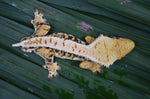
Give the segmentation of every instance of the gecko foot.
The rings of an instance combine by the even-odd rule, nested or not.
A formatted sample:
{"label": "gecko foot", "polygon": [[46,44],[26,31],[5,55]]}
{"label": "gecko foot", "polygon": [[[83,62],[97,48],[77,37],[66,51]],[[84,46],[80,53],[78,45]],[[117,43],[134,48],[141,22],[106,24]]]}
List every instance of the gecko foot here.
{"label": "gecko foot", "polygon": [[80,68],[87,69],[89,69],[94,73],[98,72],[97,71],[101,73],[103,72],[101,69],[101,65],[94,62],[82,61],[84,62],[80,63]]}
{"label": "gecko foot", "polygon": [[47,68],[49,72],[48,77],[50,80],[53,76],[54,75],[56,77],[60,76],[59,75],[57,71],[58,70],[62,69],[61,68],[61,67],[57,65],[57,62],[53,63],[49,63],[43,66],[46,70]]}
{"label": "gecko foot", "polygon": [[39,13],[38,10],[35,10],[34,14],[35,16],[34,20],[31,20],[31,23],[35,26],[33,27],[37,28],[37,24],[40,23],[46,23],[46,19],[43,18],[43,13]]}
{"label": "gecko foot", "polygon": [[95,39],[95,38],[91,36],[87,36],[86,35],[85,40],[87,44],[91,44]]}

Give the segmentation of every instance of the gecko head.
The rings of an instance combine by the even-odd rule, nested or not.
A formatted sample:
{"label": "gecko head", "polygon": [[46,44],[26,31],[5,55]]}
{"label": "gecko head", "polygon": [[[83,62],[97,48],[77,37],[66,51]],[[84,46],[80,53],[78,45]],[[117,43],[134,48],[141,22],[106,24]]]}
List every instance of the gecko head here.
{"label": "gecko head", "polygon": [[120,59],[130,52],[131,50],[132,52],[132,50],[135,46],[135,44],[132,40],[124,38],[118,38],[120,39],[116,39],[116,44],[117,48],[120,53],[118,57],[118,59]]}
{"label": "gecko head", "polygon": [[97,62],[108,67],[112,64],[117,60],[120,59],[130,52],[135,46],[135,43],[131,40],[124,38],[118,38],[120,39],[114,38],[112,38],[105,36],[102,35],[96,39],[90,46],[91,46],[91,52],[90,56],[94,58],[96,61]]}

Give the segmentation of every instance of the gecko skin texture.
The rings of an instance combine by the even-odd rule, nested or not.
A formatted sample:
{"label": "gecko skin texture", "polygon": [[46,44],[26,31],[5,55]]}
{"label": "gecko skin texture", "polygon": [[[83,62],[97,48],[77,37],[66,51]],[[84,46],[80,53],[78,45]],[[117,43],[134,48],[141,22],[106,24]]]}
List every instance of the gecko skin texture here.
{"label": "gecko skin texture", "polygon": [[103,65],[107,67],[108,67],[112,64],[117,60],[120,59],[130,52],[135,46],[134,42],[132,40],[124,38],[112,38],[105,36],[101,35],[98,37],[96,39],[90,36],[86,36],[84,41],[81,40],[77,38],[72,35],[64,33],[55,33],[48,35],[46,35],[50,29],[50,24],[46,23],[46,19],[43,19],[43,13],[38,13],[38,9],[34,12],[35,16],[35,19],[31,21],[35,29],[35,30],[34,34],[30,37],[29,37],[22,39],[20,43],[14,44],[11,46],[16,47],[21,47],[23,51],[27,52],[31,52],[33,51],[40,56],[45,59],[45,61],[46,65],[42,66],[46,69],[48,69],[49,73],[48,77],[51,78],[54,76],[58,76],[57,70],[62,69],[57,64],[57,62],[53,63],[54,56],[67,59],[83,61],[80,65],[80,68],[87,69],[89,69],[94,72],[98,71],[100,72],[101,71],[100,67]]}

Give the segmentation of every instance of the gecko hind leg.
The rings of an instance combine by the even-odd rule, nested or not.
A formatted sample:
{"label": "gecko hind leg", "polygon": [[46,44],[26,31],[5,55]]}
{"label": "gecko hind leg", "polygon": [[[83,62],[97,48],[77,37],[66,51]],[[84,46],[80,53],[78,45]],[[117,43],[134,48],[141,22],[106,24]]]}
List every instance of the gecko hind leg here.
{"label": "gecko hind leg", "polygon": [[85,39],[86,43],[88,44],[92,43],[95,39],[94,37],[90,36],[86,36]]}
{"label": "gecko hind leg", "polygon": [[56,61],[55,63],[53,62],[55,50],[53,49],[43,48],[39,48],[35,50],[35,54],[36,53],[45,59],[45,61],[46,65],[42,66],[46,69],[48,69],[49,73],[48,77],[50,80],[53,76],[53,75],[57,77],[59,75],[57,71],[58,70],[60,70],[62,68],[56,64],[58,63]]}
{"label": "gecko hind leg", "polygon": [[32,37],[37,36],[42,36],[47,34],[51,27],[47,22],[46,24],[46,19],[43,18],[44,14],[42,13],[38,13],[38,10],[35,10],[34,14],[35,16],[34,20],[31,20],[31,22],[33,25],[35,29],[35,31],[32,36]]}
{"label": "gecko hind leg", "polygon": [[94,62],[84,61],[80,63],[80,68],[87,69],[91,70],[93,73],[97,73],[95,72],[97,71],[101,73],[103,72],[101,69],[102,66],[101,65]]}
{"label": "gecko hind leg", "polygon": [[53,76],[54,75],[56,77],[60,76],[59,75],[57,71],[58,70],[62,69],[61,68],[61,67],[57,65],[57,62],[53,63],[48,63],[45,65],[43,65],[43,68],[48,69],[49,72],[48,77],[50,80]]}
{"label": "gecko hind leg", "polygon": [[[87,69],[91,70],[93,73],[96,73],[96,71],[101,72],[103,72],[101,69],[102,66],[101,65],[94,62],[84,61],[80,63],[80,68]],[[85,39],[86,43],[88,44],[92,43],[95,39],[95,38],[90,36],[86,36]]]}

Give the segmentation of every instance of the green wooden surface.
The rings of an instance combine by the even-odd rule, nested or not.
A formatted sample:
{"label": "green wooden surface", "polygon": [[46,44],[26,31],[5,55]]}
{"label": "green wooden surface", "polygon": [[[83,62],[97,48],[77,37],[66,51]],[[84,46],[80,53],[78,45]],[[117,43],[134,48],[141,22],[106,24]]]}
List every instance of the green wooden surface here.
{"label": "green wooden surface", "polygon": [[[119,0],[51,0],[2,0],[0,3],[0,99],[149,99],[150,97],[150,2],[147,0],[133,0],[129,3],[121,4]],[[49,33],[65,32],[74,35],[79,38],[83,40],[86,35],[90,35],[96,37],[102,34],[113,37],[121,37],[128,38],[134,41],[136,45],[135,49],[121,60],[117,61],[112,65],[108,68],[103,68],[104,72],[103,74],[97,73],[95,76],[91,71],[82,69],[79,68],[79,61],[75,61],[63,59],[55,58],[55,59],[62,68],[59,72],[60,76],[57,78],[54,77],[52,80],[48,80],[47,76],[49,72],[41,67],[45,64],[43,59],[39,56],[33,53],[27,53],[23,52],[20,48],[13,48],[11,45],[20,41],[21,38],[30,36],[34,32],[34,28],[30,22],[34,17],[33,11],[36,8],[44,12],[45,17],[52,27]],[[79,28],[79,24],[83,22],[87,23],[94,28],[88,31],[84,31]]]}

